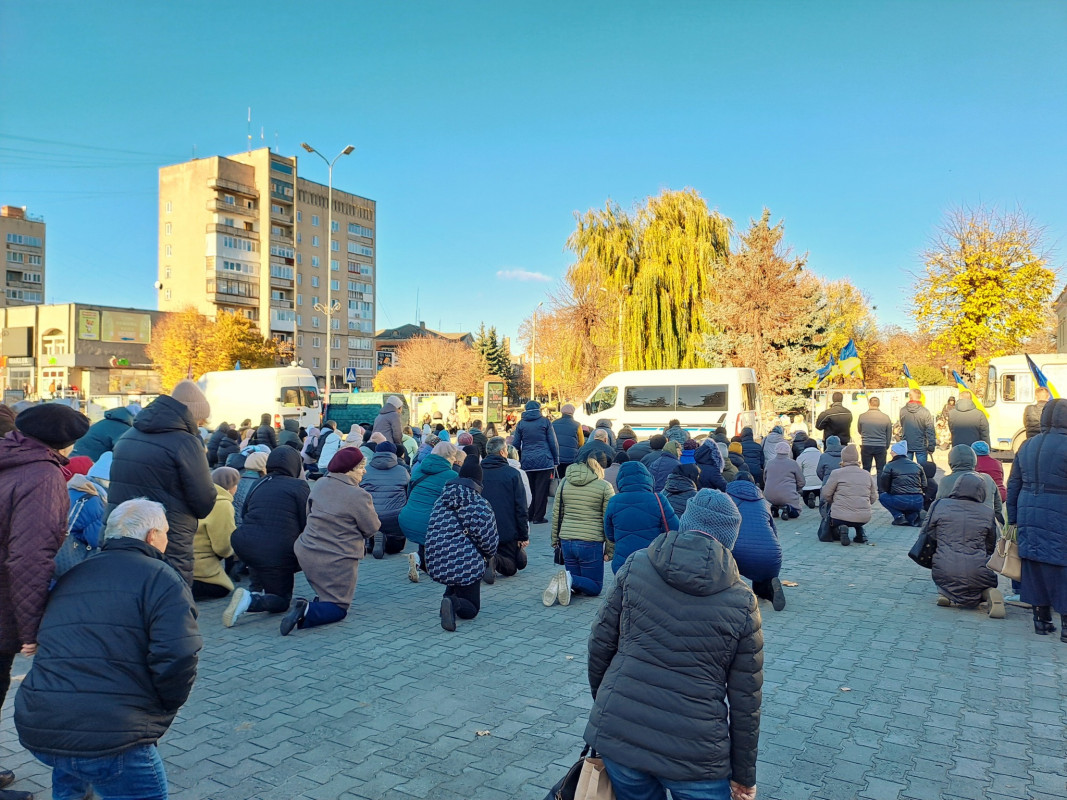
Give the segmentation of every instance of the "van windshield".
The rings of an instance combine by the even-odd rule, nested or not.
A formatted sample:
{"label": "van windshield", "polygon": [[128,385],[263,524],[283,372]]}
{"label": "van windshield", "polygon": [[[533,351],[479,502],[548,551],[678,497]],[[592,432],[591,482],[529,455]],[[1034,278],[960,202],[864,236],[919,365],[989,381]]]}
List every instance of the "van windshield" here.
{"label": "van windshield", "polygon": [[610,386],[602,386],[596,390],[590,400],[585,403],[586,413],[592,415],[601,413],[613,407],[617,401],[618,393],[618,388]]}
{"label": "van windshield", "polygon": [[309,386],[288,386],[281,389],[280,403],[285,407],[312,407],[316,405],[319,399],[317,389]]}

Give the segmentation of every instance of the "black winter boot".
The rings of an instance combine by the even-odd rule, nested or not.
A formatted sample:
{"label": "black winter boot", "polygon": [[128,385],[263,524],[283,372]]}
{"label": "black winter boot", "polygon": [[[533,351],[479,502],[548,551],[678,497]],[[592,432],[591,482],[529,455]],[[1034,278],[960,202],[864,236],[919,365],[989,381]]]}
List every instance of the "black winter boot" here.
{"label": "black winter boot", "polygon": [[1061,642],[1067,643],[1067,615],[1061,614],[1060,617],[1061,623],[1061,627],[1060,638]]}
{"label": "black winter boot", "polygon": [[[1032,610],[1035,632],[1038,635],[1046,635],[1056,631],[1055,625],[1051,622],[1051,610],[1050,606],[1034,606]],[[1064,638],[1061,632],[1061,640]]]}

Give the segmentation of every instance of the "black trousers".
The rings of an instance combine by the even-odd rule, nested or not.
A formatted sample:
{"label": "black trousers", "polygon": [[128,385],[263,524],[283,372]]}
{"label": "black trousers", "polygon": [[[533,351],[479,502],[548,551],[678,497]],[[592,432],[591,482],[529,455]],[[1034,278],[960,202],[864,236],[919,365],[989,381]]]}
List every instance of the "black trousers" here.
{"label": "black trousers", "polygon": [[876,446],[861,446],[861,463],[864,470],[869,472],[873,461],[878,475],[884,470],[887,458],[887,449]]}
{"label": "black trousers", "polygon": [[6,694],[10,686],[10,682],[11,672],[15,655],[14,653],[0,653],[0,707],[6,698]]}
{"label": "black trousers", "polygon": [[752,589],[754,594],[761,599],[772,600],[774,594],[771,580],[764,581],[752,581]]}
{"label": "black trousers", "polygon": [[514,576],[519,570],[523,570],[527,565],[527,558],[524,548],[520,548],[518,541],[513,541],[499,544],[496,556],[496,571],[501,575],[507,577]]}
{"label": "black trousers", "polygon": [[527,476],[530,484],[532,499],[528,512],[530,522],[537,522],[545,519],[547,510],[548,494],[553,473],[552,469],[538,470],[526,471]]}
{"label": "black trousers", "polygon": [[481,578],[473,583],[465,586],[447,586],[444,595],[451,599],[456,616],[461,619],[474,619],[480,611],[480,592]]}
{"label": "black trousers", "polygon": [[230,594],[230,590],[223,586],[216,584],[203,582],[195,579],[192,586],[193,601],[197,601],[222,598]]}
{"label": "black trousers", "polygon": [[287,611],[293,597],[295,573],[300,570],[287,567],[249,567],[251,588],[253,595],[252,602],[248,609],[249,612],[260,612],[279,613]]}
{"label": "black trousers", "polygon": [[562,480],[565,476],[566,470],[573,462],[564,462],[562,460],[555,470],[555,475],[558,479]]}

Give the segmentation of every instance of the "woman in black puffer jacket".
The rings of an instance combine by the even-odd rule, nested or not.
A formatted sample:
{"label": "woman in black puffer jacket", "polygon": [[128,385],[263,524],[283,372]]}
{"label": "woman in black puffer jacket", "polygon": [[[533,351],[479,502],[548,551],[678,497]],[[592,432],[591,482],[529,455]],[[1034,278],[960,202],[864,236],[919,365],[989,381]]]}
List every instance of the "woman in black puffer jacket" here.
{"label": "woman in black puffer jacket", "polygon": [[230,628],[244,612],[259,612],[280,613],[288,610],[293,595],[294,575],[302,570],[292,547],[306,525],[306,507],[310,491],[308,483],[302,478],[302,459],[298,451],[290,447],[281,447],[272,451],[267,458],[267,474],[253,485],[243,503],[241,523],[231,537],[231,544],[238,558],[250,568],[251,592],[241,588],[236,589],[223,616],[223,625]]}

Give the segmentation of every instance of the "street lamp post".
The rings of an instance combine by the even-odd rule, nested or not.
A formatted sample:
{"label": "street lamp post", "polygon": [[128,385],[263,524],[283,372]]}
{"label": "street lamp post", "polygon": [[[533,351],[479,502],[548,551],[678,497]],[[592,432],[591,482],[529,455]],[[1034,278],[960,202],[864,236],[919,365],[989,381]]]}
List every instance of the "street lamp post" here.
{"label": "street lamp post", "polygon": [[533,312],[532,333],[531,371],[531,400],[535,400],[535,377],[536,355],[536,332],[537,310],[543,306],[544,301],[540,301]]}
{"label": "street lamp post", "polygon": [[340,304],[335,302],[332,297],[332,186],[332,173],[333,167],[340,157],[348,155],[355,150],[353,145],[346,146],[331,162],[320,152],[305,142],[301,142],[303,149],[320,157],[328,166],[328,198],[327,269],[327,297],[325,307],[318,303],[315,308],[325,313],[327,334],[326,341],[326,380],[325,401],[323,405],[324,415],[329,406],[329,400],[332,387],[332,319],[333,313],[340,308]]}

